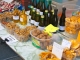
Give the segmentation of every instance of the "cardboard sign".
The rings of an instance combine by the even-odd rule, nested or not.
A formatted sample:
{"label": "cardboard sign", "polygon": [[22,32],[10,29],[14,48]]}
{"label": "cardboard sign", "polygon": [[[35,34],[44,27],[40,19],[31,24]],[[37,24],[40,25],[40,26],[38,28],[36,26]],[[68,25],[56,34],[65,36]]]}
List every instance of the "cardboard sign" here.
{"label": "cardboard sign", "polygon": [[68,47],[70,50],[71,44],[71,42],[65,39],[63,39],[62,44],[63,49],[64,48]]}
{"label": "cardboard sign", "polygon": [[61,59],[62,57],[63,51],[63,47],[57,43],[55,42],[54,41],[52,52],[57,58]]}
{"label": "cardboard sign", "polygon": [[11,44],[18,41],[15,37],[9,34],[8,35],[1,37],[4,41],[5,39],[5,38],[9,40],[10,41],[6,41],[7,44]]}

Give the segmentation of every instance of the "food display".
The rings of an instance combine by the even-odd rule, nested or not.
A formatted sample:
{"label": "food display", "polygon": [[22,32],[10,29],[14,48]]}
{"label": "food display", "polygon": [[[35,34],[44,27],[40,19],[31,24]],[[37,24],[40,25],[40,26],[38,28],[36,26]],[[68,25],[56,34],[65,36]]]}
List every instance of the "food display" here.
{"label": "food display", "polygon": [[75,54],[74,50],[71,50],[67,48],[65,48],[63,52],[62,60],[74,60],[76,57],[76,52]]}
{"label": "food display", "polygon": [[73,49],[76,54],[76,56],[80,56],[80,46],[79,42],[78,44],[76,40],[70,40],[71,44],[72,42],[71,49],[72,51]]}
{"label": "food display", "polygon": [[[45,31],[38,30],[40,29],[34,29],[36,30],[32,30],[31,33],[33,44],[37,46],[42,49],[46,49],[47,47],[48,46],[49,46],[52,40],[52,36],[49,36],[49,34],[44,32]],[[35,41],[36,41],[36,42],[35,43]]]}
{"label": "food display", "polygon": [[65,27],[65,31],[71,34],[75,34],[78,33],[78,32],[80,28],[80,16],[71,16],[73,17],[66,18]]}
{"label": "food display", "polygon": [[61,60],[59,59],[55,56],[55,55],[50,52],[41,52],[39,56],[40,56],[40,60]]}
{"label": "food display", "polygon": [[22,29],[21,29],[18,27],[15,28],[14,35],[15,36],[17,40],[22,41],[22,42],[27,41],[30,35],[30,31],[34,29],[36,29],[36,27],[34,26],[27,26],[26,28]]}

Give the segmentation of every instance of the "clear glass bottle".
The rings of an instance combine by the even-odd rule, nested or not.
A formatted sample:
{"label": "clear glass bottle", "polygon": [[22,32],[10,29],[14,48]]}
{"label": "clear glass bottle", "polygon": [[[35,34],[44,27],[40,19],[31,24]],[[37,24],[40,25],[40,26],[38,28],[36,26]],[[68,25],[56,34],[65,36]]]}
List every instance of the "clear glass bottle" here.
{"label": "clear glass bottle", "polygon": [[22,13],[20,16],[20,24],[23,25],[27,25],[27,15],[25,13],[25,8],[24,10],[23,8]]}
{"label": "clear glass bottle", "polygon": [[19,21],[19,11],[15,6],[13,13],[13,21],[16,23],[20,22]]}

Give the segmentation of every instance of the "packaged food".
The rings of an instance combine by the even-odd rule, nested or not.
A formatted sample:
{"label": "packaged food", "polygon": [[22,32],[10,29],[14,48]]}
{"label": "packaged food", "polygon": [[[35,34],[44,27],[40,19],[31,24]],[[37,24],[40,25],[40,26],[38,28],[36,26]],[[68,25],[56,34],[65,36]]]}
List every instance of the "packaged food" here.
{"label": "packaged food", "polygon": [[79,25],[80,27],[80,16],[71,16],[73,17],[66,18],[65,25],[65,32],[66,32],[70,34],[77,34],[80,28]]}
{"label": "packaged food", "polygon": [[50,45],[52,40],[52,36],[50,36],[46,33],[45,32],[38,29],[35,29],[31,31],[30,34],[32,38],[32,44],[38,48],[44,49],[48,48],[46,47]]}
{"label": "packaged food", "polygon": [[68,49],[65,48],[63,52],[62,59],[60,60],[74,60],[76,57],[76,52],[75,54],[74,50],[71,50],[67,48]]}
{"label": "packaged food", "polygon": [[9,23],[11,22],[7,23],[5,27],[8,33],[12,34],[13,36],[14,34],[14,32],[16,25],[15,23]]}
{"label": "packaged food", "polygon": [[73,49],[76,54],[76,56],[80,56],[80,44],[76,42],[78,41],[74,40],[71,40],[69,41],[73,44],[71,44],[71,48],[70,48],[72,51]]}
{"label": "packaged food", "polygon": [[55,55],[50,52],[42,52],[38,55],[40,56],[40,60],[61,60],[59,59],[55,56]]}
{"label": "packaged food", "polygon": [[24,42],[28,40],[30,36],[30,31],[36,28],[35,26],[28,26],[25,28],[23,28],[23,29],[17,26],[16,28],[15,26],[14,35],[18,41],[19,39],[20,42]]}

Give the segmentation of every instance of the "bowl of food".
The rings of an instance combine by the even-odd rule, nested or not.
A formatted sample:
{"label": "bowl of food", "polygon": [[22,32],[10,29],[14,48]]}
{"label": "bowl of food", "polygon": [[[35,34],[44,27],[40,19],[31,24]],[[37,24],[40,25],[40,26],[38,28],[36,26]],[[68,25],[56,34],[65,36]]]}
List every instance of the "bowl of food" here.
{"label": "bowl of food", "polygon": [[43,31],[38,29],[35,29],[30,32],[30,33],[32,40],[32,44],[38,48],[44,49],[48,48],[46,47],[50,45],[52,40],[52,36],[51,36],[47,33]]}

